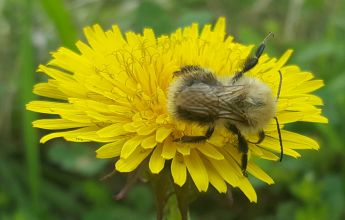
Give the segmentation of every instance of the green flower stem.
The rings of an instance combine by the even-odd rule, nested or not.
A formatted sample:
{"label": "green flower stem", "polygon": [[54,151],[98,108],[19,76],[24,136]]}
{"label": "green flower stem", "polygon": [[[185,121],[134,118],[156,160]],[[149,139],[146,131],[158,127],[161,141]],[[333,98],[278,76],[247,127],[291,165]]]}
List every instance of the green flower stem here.
{"label": "green flower stem", "polygon": [[151,175],[150,179],[152,184],[153,190],[156,197],[157,216],[157,220],[161,220],[165,219],[172,220],[189,220],[189,205],[192,200],[195,189],[191,185],[193,184],[188,178],[186,183],[181,187],[174,183],[169,170],[170,166],[166,166],[160,174],[156,175]]}
{"label": "green flower stem", "polygon": [[168,200],[171,195],[172,191],[172,188],[170,175],[166,167],[161,173],[156,175],[152,174],[150,178],[152,185],[153,190],[156,198],[156,204],[157,220],[163,220],[165,212],[165,208]]}
{"label": "green flower stem", "polygon": [[189,186],[188,182],[181,187],[174,184],[177,201],[179,210],[181,214],[181,219],[184,220],[188,220],[188,212],[190,200],[189,197],[190,193]]}

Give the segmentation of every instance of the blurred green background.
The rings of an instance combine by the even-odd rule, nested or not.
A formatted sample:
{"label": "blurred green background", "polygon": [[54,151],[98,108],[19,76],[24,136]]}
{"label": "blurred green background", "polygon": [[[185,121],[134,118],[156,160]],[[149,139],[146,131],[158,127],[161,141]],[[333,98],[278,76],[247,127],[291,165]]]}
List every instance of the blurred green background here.
{"label": "blurred green background", "polygon": [[116,201],[111,197],[122,188],[125,181],[124,176],[116,175],[104,181],[98,180],[113,169],[113,160],[100,160],[95,158],[94,150],[100,145],[96,143],[86,144],[67,143],[61,140],[55,140],[43,145],[38,145],[38,139],[46,132],[31,129],[31,121],[39,116],[24,110],[25,103],[36,98],[31,93],[33,83],[45,80],[44,76],[35,73],[35,69],[39,63],[46,63],[50,60],[49,52],[55,50],[61,45],[74,48],[74,42],[78,39],[85,39],[82,33],[83,26],[99,23],[106,29],[115,23],[119,24],[123,31],[133,30],[139,32],[146,26],[153,27],[158,34],[169,33],[178,27],[188,25],[195,21],[201,23],[212,23],[220,16],[227,16],[228,32],[242,43],[258,43],[270,31],[275,32],[275,38],[269,41],[267,52],[273,56],[280,56],[287,48],[293,48],[295,52],[289,63],[294,63],[315,73],[316,77],[324,79],[326,86],[317,92],[325,101],[324,113],[331,121],[326,125],[303,123],[297,123],[288,128],[315,138],[321,145],[320,151],[304,151],[300,160],[285,157],[282,163],[258,161],[277,183],[271,187],[256,180],[252,180],[259,198],[257,204],[250,204],[243,194],[237,190],[234,191],[234,205],[229,205],[223,196],[211,190],[200,197],[191,207],[191,219],[209,220],[242,219],[345,219],[345,111],[345,1],[337,0],[244,0],[240,1],[218,0],[67,0],[0,0],[0,176],[0,219],[67,219],[105,219],[155,219],[155,208],[151,191],[147,184],[137,184],[124,201]]}

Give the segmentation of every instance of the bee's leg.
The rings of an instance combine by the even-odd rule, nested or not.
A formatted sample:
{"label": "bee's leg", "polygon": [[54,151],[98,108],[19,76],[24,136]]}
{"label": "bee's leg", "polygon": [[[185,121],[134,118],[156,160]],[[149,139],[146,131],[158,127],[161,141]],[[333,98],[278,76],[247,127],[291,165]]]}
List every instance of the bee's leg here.
{"label": "bee's leg", "polygon": [[238,137],[239,149],[241,153],[242,151],[241,163],[243,175],[247,177],[248,176],[247,173],[246,168],[247,170],[248,156],[248,144],[243,135],[239,133],[238,133]]}
{"label": "bee's leg", "polygon": [[274,118],[276,122],[279,139],[280,147],[281,152],[280,150],[280,162],[282,161],[284,153],[283,149],[283,145],[281,133],[280,128],[279,122],[277,117],[274,117]]}
{"label": "bee's leg", "polygon": [[206,132],[204,136],[183,136],[179,138],[174,140],[174,141],[178,141],[186,143],[195,143],[203,141],[209,139],[212,135],[214,131],[214,125],[211,125]]}
{"label": "bee's leg", "polygon": [[254,142],[247,141],[250,143],[255,144],[260,144],[265,138],[265,133],[262,129],[260,132],[259,130],[258,137],[259,137],[258,141]]}
{"label": "bee's leg", "polygon": [[254,56],[251,56],[247,58],[244,64],[244,66],[242,70],[236,73],[232,80],[234,84],[234,82],[235,82],[243,76],[243,74],[253,68],[258,62],[258,61],[264,50],[266,45],[266,43],[269,37],[274,36],[272,32],[270,32],[260,44],[255,52]]}
{"label": "bee's leg", "polygon": [[248,162],[248,150],[249,150],[247,141],[236,126],[231,124],[226,125],[227,129],[236,134],[238,138],[238,144],[239,150],[242,154],[241,161],[241,167],[243,175],[247,177],[248,176],[246,171]]}
{"label": "bee's leg", "polygon": [[175,77],[176,77],[189,73],[197,71],[201,71],[203,69],[200,66],[196,65],[185,65],[187,66],[182,66],[180,69],[180,70],[174,72],[173,75]]}

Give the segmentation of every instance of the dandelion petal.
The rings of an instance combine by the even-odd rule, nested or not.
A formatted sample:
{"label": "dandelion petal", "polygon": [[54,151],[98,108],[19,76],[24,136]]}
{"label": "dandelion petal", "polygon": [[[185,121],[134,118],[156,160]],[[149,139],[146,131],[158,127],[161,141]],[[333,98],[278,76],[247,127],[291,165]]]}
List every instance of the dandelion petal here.
{"label": "dandelion petal", "polygon": [[139,145],[142,142],[143,138],[142,136],[135,136],[133,137],[127,141],[125,143],[122,148],[121,153],[121,158],[127,159],[135,150]]}
{"label": "dandelion petal", "polygon": [[195,184],[199,191],[207,191],[207,190],[209,183],[208,175],[205,167],[204,164],[199,155],[195,150],[191,150],[191,154],[187,156],[183,157],[188,170]]}
{"label": "dandelion petal", "polygon": [[149,163],[149,167],[152,173],[155,174],[159,173],[163,168],[164,167],[165,159],[161,156],[162,152],[162,146],[157,146],[153,152],[150,159]]}
{"label": "dandelion petal", "polygon": [[162,143],[166,138],[172,131],[172,129],[163,127],[161,127],[157,129],[156,134],[156,140],[158,143]]}
{"label": "dandelion petal", "polygon": [[140,150],[137,150],[127,158],[126,159],[122,158],[121,158],[116,162],[115,166],[116,170],[120,171],[121,172],[130,172],[137,168],[138,166],[143,160],[145,158],[151,153],[152,149],[144,150]]}
{"label": "dandelion petal", "polygon": [[186,164],[185,164],[182,156],[178,156],[180,157],[174,157],[171,164],[171,173],[173,177],[174,181],[177,185],[182,186],[186,181],[186,175],[187,177],[186,168]]}

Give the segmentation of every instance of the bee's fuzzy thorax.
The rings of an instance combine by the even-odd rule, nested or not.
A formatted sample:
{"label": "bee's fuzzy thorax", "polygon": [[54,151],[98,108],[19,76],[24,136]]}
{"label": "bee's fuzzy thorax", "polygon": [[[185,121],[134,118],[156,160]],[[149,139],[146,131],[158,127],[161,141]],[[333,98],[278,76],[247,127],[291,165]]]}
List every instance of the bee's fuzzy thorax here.
{"label": "bee's fuzzy thorax", "polygon": [[240,130],[244,133],[251,134],[256,133],[264,128],[274,116],[276,111],[276,100],[273,96],[272,91],[268,86],[258,79],[253,77],[247,77],[245,76],[240,79],[233,84],[236,85],[244,85],[245,87],[246,94],[241,102],[242,102],[242,109],[248,120],[248,126],[241,123],[236,124]]}
{"label": "bee's fuzzy thorax", "polygon": [[178,93],[182,90],[183,84],[183,79],[182,77],[178,77],[173,80],[168,90],[167,109],[168,113],[174,117],[175,118],[179,119],[179,115],[177,113],[177,107],[175,103],[175,98]]}

